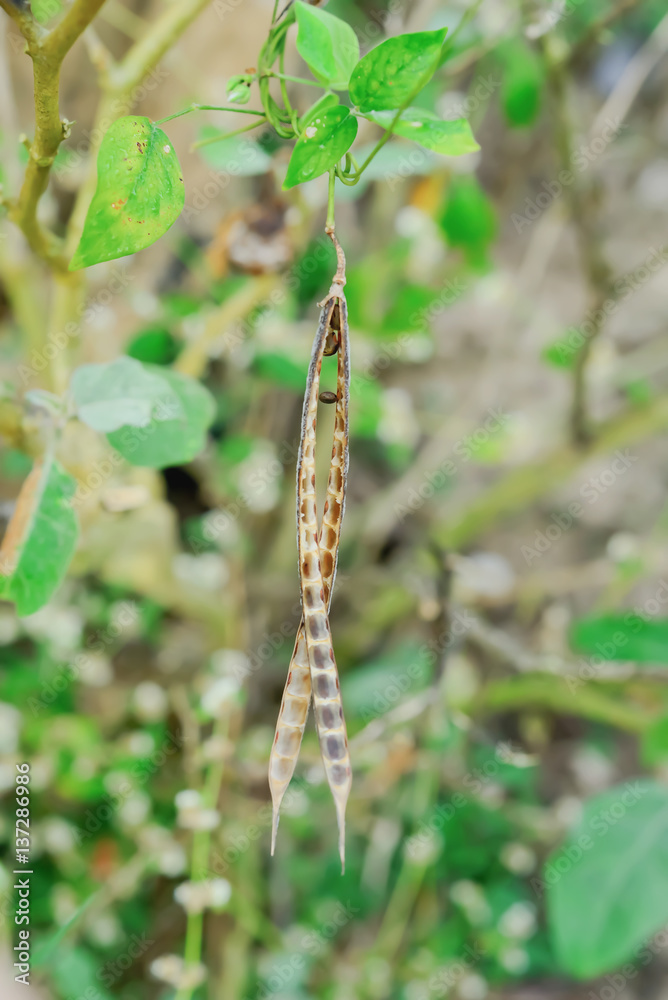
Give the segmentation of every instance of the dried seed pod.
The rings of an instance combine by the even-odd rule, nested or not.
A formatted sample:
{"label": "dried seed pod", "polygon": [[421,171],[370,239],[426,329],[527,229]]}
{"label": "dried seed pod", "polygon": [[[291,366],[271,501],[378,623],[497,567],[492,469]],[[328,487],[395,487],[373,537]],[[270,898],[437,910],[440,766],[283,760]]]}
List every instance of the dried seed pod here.
{"label": "dried seed pod", "polygon": [[[324,765],[337,809],[340,855],[344,866],[345,809],[352,779],[346,733],[328,619],[328,612],[336,569],[340,532],[344,509],[348,458],[349,353],[346,305],[340,282],[324,303],[312,357],[305,399],[298,473],[298,535],[300,555],[300,578],[304,616],[299,629],[282,702],[270,762],[269,780],[273,802],[272,853],[274,849],[281,801],[294,771],[306,720],[311,692],[313,687],[316,722]],[[337,403],[331,464],[323,521],[318,540],[315,501],[315,436],[320,368],[334,313],[338,340],[342,347],[338,360],[338,393],[320,394],[333,396]]]}

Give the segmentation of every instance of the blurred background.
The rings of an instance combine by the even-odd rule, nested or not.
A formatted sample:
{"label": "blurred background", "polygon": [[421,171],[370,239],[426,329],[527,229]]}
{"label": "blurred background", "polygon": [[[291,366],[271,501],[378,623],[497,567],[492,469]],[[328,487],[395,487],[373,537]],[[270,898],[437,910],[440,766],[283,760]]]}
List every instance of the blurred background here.
{"label": "blurred background", "polygon": [[[106,446],[81,423],[67,425],[61,459],[80,484],[75,498],[83,534],[68,578],[48,607],[26,619],[0,604],[0,837],[8,852],[0,874],[3,998],[26,995],[11,971],[14,763],[31,762],[33,800],[32,997],[85,1000],[163,998],[376,1000],[668,997],[667,943],[648,945],[667,918],[653,905],[640,934],[649,957],[627,954],[653,883],[668,901],[666,846],[609,912],[623,941],[577,976],[559,944],[560,921],[583,920],[630,852],[648,857],[645,820],[633,836],[594,844],[602,865],[560,905],[549,906],[549,860],[592,803],[639,777],[660,789],[667,776],[666,638],[635,654],[617,637],[619,619],[662,626],[668,604],[667,450],[668,21],[664,0],[480,0],[473,2],[332,0],[327,9],[353,24],[365,51],[386,35],[449,26],[449,56],[419,100],[444,118],[468,117],[482,151],[452,160],[393,138],[359,185],[339,191],[336,229],[346,252],[353,366],[349,494],[331,619],[353,761],[345,876],[339,873],[334,810],[310,719],[297,772],[284,803],[275,858],[269,857],[268,753],[300,614],[295,535],[295,465],[304,382],[319,309],[336,265],[324,232],[326,177],[285,194],[280,189],[291,149],[267,129],[191,151],[192,143],[237,125],[227,113],[191,114],[164,125],[183,165],[187,208],[168,234],[148,251],[91,269],[65,348],[50,365],[43,343],[63,290],[4,218],[0,236],[0,518],[7,522],[32,458],[8,413],[27,388],[62,390],[74,365],[127,355],[202,378],[218,404],[206,450],[189,465],[161,471],[105,464]],[[100,135],[125,109],[100,103],[99,72],[149,33],[156,17],[182,0],[109,0],[64,67],[60,111],[73,122],[42,209],[56,231],[67,223],[90,176]],[[269,0],[213,0],[132,94],[132,109],[156,120],[197,102],[224,104],[226,79],[254,66],[272,16]],[[0,49],[0,151],[4,191],[15,194],[27,159],[20,136],[33,130],[31,67],[14,26],[4,17]],[[58,16],[60,0],[32,4],[43,24]],[[357,147],[370,149],[379,133],[362,122]],[[314,95],[294,84],[294,101],[305,110]],[[306,74],[291,42],[287,72]],[[323,368],[324,389],[334,387],[335,362]]]}

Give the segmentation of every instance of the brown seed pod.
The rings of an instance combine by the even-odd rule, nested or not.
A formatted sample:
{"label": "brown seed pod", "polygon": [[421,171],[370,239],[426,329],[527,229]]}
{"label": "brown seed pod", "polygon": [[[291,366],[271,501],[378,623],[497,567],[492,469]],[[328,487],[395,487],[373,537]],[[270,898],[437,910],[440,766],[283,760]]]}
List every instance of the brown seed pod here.
{"label": "brown seed pod", "polygon": [[[298,467],[297,509],[300,580],[303,614],[288,675],[271,754],[269,780],[273,803],[272,854],[274,850],[281,801],[294,772],[305,726],[309,703],[313,697],[315,718],[325,771],[335,803],[339,830],[339,849],[343,869],[344,859],[345,810],[352,780],[351,767],[336,664],[334,656],[328,613],[336,569],[340,533],[344,510],[348,459],[348,416],[350,373],[347,314],[343,281],[339,281],[324,302],[307,381]],[[315,440],[320,369],[327,336],[332,331],[334,310],[340,348],[338,357],[336,406],[333,447],[322,525],[317,525],[315,492]],[[341,274],[343,278],[344,258],[339,249]]]}

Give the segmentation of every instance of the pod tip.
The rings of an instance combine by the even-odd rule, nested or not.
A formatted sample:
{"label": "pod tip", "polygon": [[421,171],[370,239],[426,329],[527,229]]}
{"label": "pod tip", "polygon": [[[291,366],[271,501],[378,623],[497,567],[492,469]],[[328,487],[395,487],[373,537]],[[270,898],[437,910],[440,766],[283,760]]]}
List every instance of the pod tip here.
{"label": "pod tip", "polygon": [[273,808],[272,823],[271,846],[270,854],[273,858],[275,851],[277,833],[280,816],[279,810],[279,806],[274,803]]}

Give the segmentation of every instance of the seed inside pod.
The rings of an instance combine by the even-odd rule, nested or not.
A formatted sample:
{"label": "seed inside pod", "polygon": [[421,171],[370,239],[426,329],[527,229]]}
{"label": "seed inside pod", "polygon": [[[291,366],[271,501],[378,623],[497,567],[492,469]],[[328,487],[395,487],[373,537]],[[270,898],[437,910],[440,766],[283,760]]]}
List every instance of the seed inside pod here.
{"label": "seed inside pod", "polygon": [[332,356],[338,351],[340,339],[340,310],[338,302],[335,302],[329,320],[329,327],[326,340],[325,347],[323,352],[325,356]]}
{"label": "seed inside pod", "polygon": [[324,391],[319,394],[319,399],[322,403],[331,404],[337,402],[338,397],[337,394],[331,391]]}

